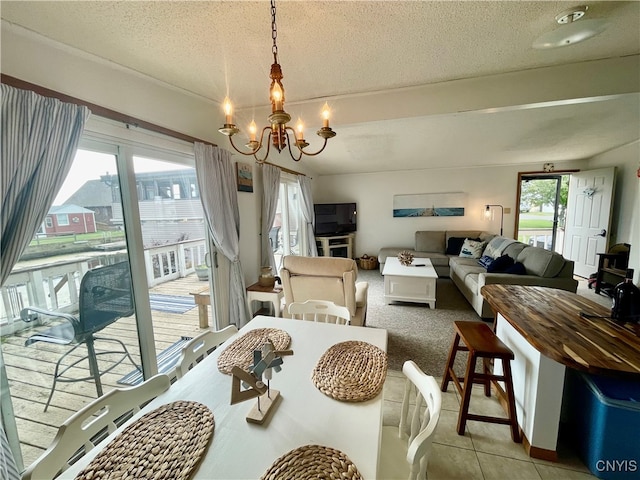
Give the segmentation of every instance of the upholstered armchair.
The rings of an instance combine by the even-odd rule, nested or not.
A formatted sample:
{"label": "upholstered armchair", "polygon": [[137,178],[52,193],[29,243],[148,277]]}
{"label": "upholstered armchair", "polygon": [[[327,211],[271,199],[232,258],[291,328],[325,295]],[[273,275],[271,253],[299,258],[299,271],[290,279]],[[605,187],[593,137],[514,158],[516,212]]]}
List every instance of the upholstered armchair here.
{"label": "upholstered armchair", "polygon": [[326,300],[348,308],[351,314],[351,325],[364,326],[366,321],[368,282],[356,282],[358,272],[356,263],[353,259],[330,257],[319,257],[285,256],[280,274],[283,283],[285,306],[283,315],[288,317],[288,305],[294,302],[303,302],[309,300]]}

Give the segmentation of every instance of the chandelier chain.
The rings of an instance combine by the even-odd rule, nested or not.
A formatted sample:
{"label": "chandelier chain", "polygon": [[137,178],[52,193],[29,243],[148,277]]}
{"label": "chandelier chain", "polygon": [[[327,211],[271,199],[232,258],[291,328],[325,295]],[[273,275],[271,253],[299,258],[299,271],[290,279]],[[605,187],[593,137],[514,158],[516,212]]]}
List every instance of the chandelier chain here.
{"label": "chandelier chain", "polygon": [[277,39],[276,13],[275,0],[271,0],[271,5],[272,27],[272,37],[273,41],[272,52],[274,56],[275,63],[278,63],[277,59],[278,49],[276,41]]}

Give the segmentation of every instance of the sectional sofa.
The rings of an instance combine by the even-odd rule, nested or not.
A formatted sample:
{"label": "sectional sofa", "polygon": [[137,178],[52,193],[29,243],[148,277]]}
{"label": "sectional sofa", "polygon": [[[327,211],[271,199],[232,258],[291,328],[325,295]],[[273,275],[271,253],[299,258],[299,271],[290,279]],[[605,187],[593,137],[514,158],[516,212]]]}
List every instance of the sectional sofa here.
{"label": "sectional sofa", "polygon": [[[440,277],[450,277],[454,283],[481,318],[493,318],[493,313],[479,291],[483,285],[496,283],[543,286],[576,292],[578,283],[573,277],[574,262],[566,259],[561,255],[538,247],[534,247],[505,237],[496,236],[484,231],[416,231],[414,248],[398,247],[386,247],[381,249],[378,256],[381,273],[387,257],[396,255],[401,251],[406,250],[421,258],[429,258]],[[474,258],[467,256],[460,256],[461,247],[472,244],[478,248]],[[471,240],[464,244],[465,239]]]}

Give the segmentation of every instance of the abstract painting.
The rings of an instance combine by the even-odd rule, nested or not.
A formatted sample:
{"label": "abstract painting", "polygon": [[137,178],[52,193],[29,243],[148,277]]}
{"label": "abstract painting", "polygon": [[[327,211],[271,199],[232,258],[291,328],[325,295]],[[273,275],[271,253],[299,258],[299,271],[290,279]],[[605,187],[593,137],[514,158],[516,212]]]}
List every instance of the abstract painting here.
{"label": "abstract painting", "polygon": [[400,195],[394,195],[393,204],[393,217],[425,217],[448,216],[464,216],[464,212],[466,203],[466,193],[454,192],[452,193],[420,194]]}

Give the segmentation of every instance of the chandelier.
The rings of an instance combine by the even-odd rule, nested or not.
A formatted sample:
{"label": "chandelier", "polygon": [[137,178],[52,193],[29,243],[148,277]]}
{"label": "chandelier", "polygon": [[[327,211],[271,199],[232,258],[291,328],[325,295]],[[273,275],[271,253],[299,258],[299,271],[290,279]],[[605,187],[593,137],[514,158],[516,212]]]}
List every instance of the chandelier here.
{"label": "chandelier", "polygon": [[[297,162],[301,159],[303,155],[312,156],[317,155],[323,151],[329,138],[333,138],[336,134],[329,126],[330,111],[327,103],[325,103],[322,111],[323,125],[317,133],[324,141],[321,148],[314,153],[303,150],[310,145],[304,140],[304,127],[300,118],[295,129],[287,125],[292,118],[284,109],[285,96],[282,81],[283,76],[281,67],[278,62],[278,56],[275,0],[271,0],[272,36],[273,42],[272,51],[274,59],[270,72],[271,83],[269,91],[269,97],[273,112],[268,117],[269,125],[263,128],[258,141],[257,136],[257,125],[253,119],[249,126],[250,140],[245,146],[251,151],[247,152],[239,150],[233,142],[233,136],[241,131],[233,124],[232,106],[228,97],[224,99],[223,107],[225,114],[225,123],[219,130],[222,134],[227,135],[233,148],[240,154],[249,156],[253,155],[257,161],[261,163],[265,161],[269,154],[271,143],[280,152],[287,148],[292,159]],[[266,142],[266,152],[261,159],[257,155]],[[291,143],[298,149],[292,149]]]}

